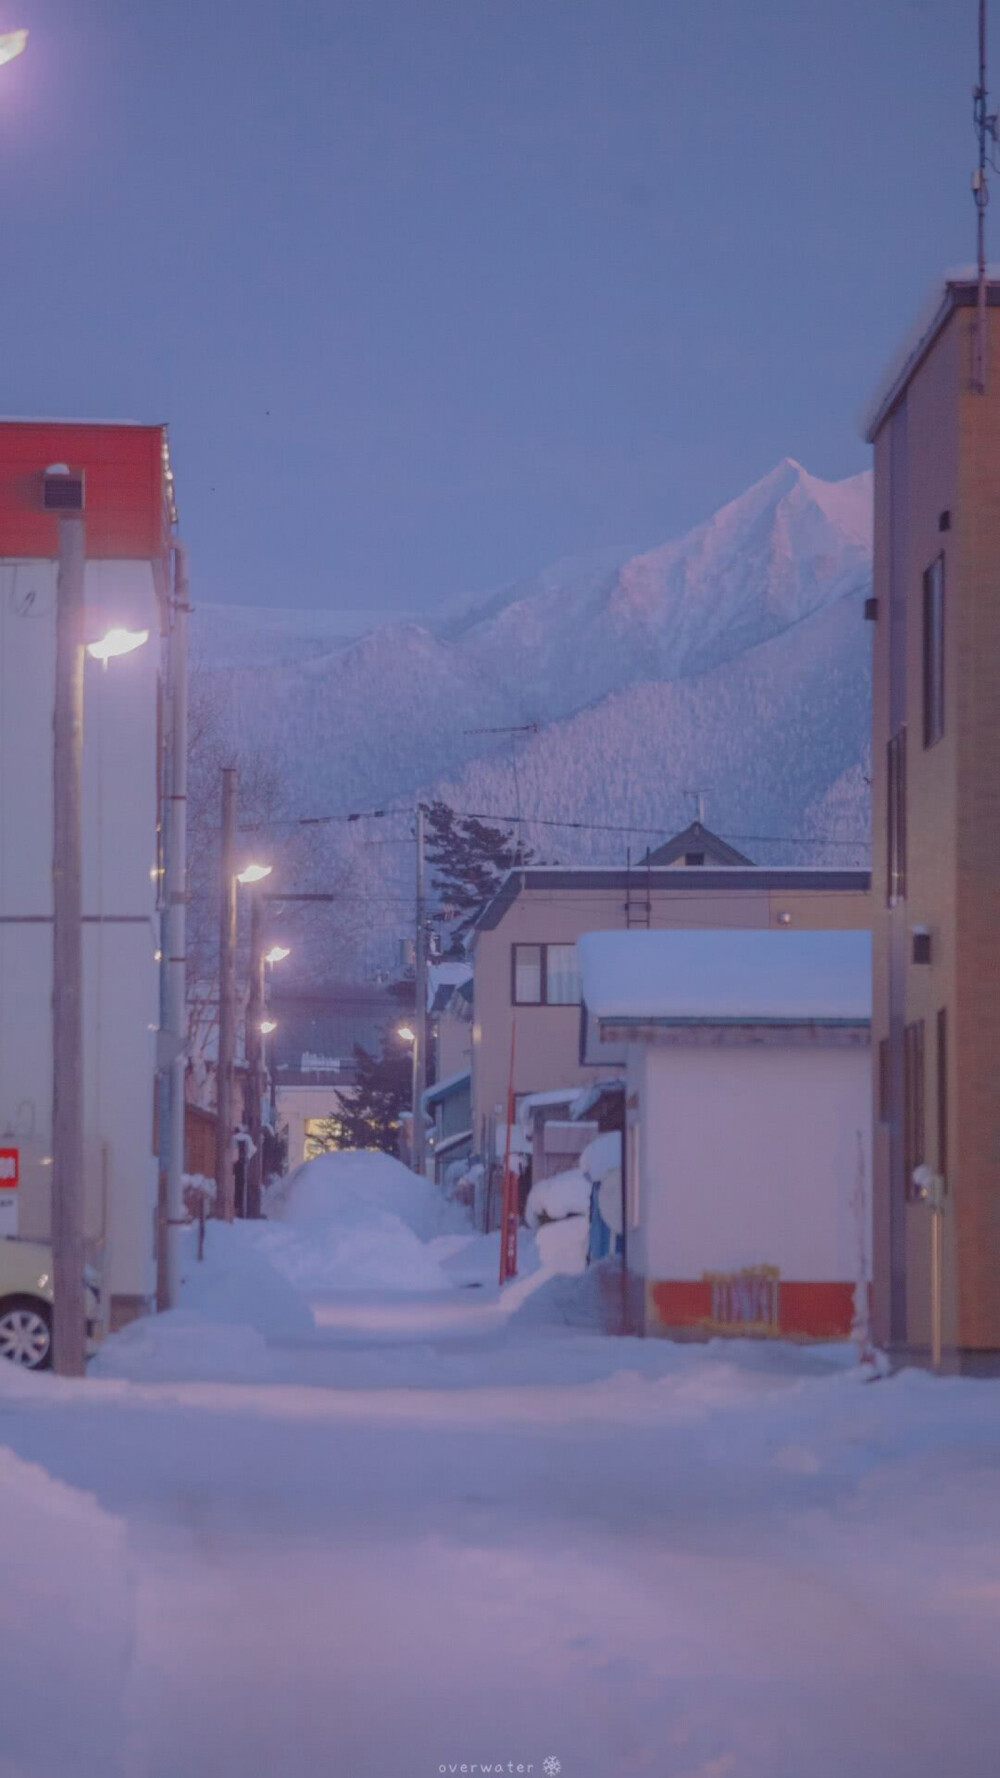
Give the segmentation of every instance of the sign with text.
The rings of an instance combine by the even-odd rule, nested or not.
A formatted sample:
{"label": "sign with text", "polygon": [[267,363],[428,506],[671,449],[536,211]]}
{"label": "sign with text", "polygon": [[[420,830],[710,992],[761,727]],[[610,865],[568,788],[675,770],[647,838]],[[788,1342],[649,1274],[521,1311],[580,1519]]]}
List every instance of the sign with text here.
{"label": "sign with text", "polygon": [[0,1237],[17,1234],[20,1175],[20,1150],[15,1147],[0,1147]]}

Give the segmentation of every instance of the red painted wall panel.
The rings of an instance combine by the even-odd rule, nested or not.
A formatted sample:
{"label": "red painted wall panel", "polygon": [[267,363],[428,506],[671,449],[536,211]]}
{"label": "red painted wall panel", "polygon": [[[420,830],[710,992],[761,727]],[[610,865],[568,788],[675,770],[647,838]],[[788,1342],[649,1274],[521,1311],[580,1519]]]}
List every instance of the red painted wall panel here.
{"label": "red painted wall panel", "polygon": [[0,557],[54,558],[58,549],[57,517],[42,510],[43,472],[49,464],[60,462],[86,473],[86,552],[89,559],[160,559],[165,553],[168,537],[168,508],[163,451],[165,427],[37,421],[0,421]]}
{"label": "red painted wall panel", "polygon": [[[778,1337],[825,1339],[847,1339],[852,1325],[854,1285],[848,1282],[781,1280],[779,1286],[779,1318]],[[654,1323],[667,1328],[707,1328],[712,1315],[712,1286],[707,1280],[662,1280],[653,1282],[650,1288],[650,1306]],[[740,1324],[734,1322],[723,1330],[736,1336],[741,1334]],[[724,1331],[713,1327],[712,1332]]]}

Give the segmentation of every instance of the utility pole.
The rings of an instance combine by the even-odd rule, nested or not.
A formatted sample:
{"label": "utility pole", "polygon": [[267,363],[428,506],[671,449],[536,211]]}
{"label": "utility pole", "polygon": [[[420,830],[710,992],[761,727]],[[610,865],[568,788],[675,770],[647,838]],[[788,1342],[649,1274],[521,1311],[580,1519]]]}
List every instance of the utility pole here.
{"label": "utility pole", "polygon": [[235,766],[222,769],[220,934],[219,939],[219,1010],[218,1033],[216,1161],[216,1215],[227,1221],[233,1221],[235,1205],[235,1187],[233,1166],[235,1038],[236,1034],[236,946],[237,912],[236,853],[237,773]]}
{"label": "utility pole", "polygon": [[53,1361],[57,1374],[76,1378],[84,1375],[86,1348],[84,1270],[83,1094],[82,1089],[82,862],[81,807],[83,723],[85,533],[83,511],[83,482],[61,467],[46,473],[46,504],[60,507],[56,615],[53,793],[53,956],[52,1031],[53,1090],[52,1149]]}
{"label": "utility pole", "polygon": [[259,1218],[261,1213],[263,1145],[262,1107],[265,1088],[264,1041],[261,1029],[265,999],[265,964],[263,950],[263,903],[260,891],[254,887],[251,894],[249,987],[245,1036],[248,1081],[247,1127],[251,1140],[247,1161],[245,1213],[248,1218]]}
{"label": "utility pole", "polygon": [[164,885],[165,907],[163,961],[166,977],[164,1025],[168,1049],[166,1073],[161,1077],[167,1086],[166,1226],[164,1231],[166,1307],[175,1307],[179,1298],[180,1230],[185,1221],[183,1196],[187,1043],[186,885],[188,700],[187,638],[189,605],[188,553],[179,538],[173,543],[174,579],[168,652],[170,712],[169,754],[164,817]]}
{"label": "utility pole", "polygon": [[419,802],[416,809],[416,919],[415,942],[415,1006],[413,1058],[413,1098],[411,1154],[413,1170],[423,1177],[426,1161],[426,1148],[423,1101],[427,1077],[427,957],[424,808]]}

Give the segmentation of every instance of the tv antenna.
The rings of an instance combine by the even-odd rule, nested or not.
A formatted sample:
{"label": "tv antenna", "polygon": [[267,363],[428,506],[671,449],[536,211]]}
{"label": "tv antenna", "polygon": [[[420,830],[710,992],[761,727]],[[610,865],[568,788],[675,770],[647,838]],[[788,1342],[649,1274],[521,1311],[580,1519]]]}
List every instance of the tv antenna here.
{"label": "tv antenna", "polygon": [[974,350],[973,388],[983,395],[986,390],[987,358],[987,271],[985,233],[986,211],[989,200],[987,166],[1000,173],[996,158],[998,138],[998,116],[988,111],[987,74],[987,0],[979,0],[978,19],[978,84],[973,90],[973,118],[979,146],[978,163],[972,179],[972,187],[977,216],[977,307]]}

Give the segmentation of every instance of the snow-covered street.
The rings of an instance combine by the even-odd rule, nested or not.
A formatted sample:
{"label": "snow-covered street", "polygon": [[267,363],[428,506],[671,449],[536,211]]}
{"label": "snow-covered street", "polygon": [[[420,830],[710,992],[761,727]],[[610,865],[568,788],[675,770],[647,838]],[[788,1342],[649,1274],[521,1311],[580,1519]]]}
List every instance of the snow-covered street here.
{"label": "snow-covered street", "polygon": [[[868,1387],[851,1374],[849,1352],[745,1343],[686,1346],[619,1340],[567,1325],[568,1283],[557,1279],[505,1314],[491,1289],[314,1292],[315,1328],[265,1341],[230,1322],[201,1343],[198,1381],[135,1381],[115,1374],[114,1344],[83,1386],[4,1368],[0,1381],[0,1616],[6,1657],[0,1767],[3,1778],[271,1778],[432,1778],[441,1772],[562,1771],[566,1778],[831,1778],[849,1771],[870,1778],[970,1778],[993,1768],[1000,1715],[1000,1386],[907,1373]],[[193,1314],[133,1336],[133,1368],[184,1376],[197,1323]],[[453,1268],[475,1244],[445,1234],[428,1247]]]}

